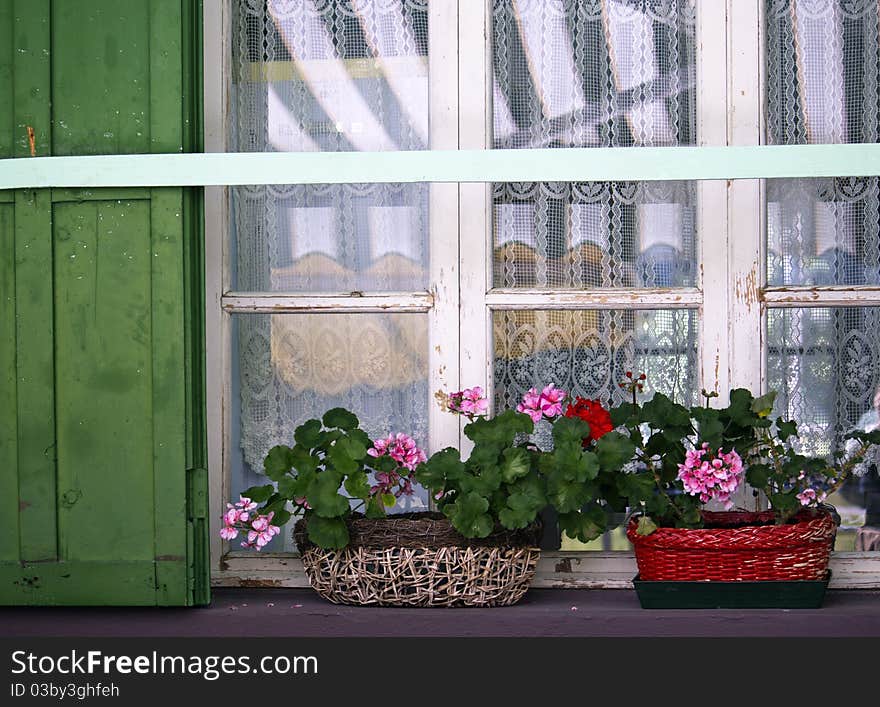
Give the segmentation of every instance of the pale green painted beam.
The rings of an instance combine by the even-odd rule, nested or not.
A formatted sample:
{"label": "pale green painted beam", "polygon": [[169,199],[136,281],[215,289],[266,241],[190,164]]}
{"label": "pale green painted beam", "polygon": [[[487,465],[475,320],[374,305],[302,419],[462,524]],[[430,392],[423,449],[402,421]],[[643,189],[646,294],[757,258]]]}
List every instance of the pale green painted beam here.
{"label": "pale green painted beam", "polygon": [[59,187],[133,187],[412,182],[504,182],[539,181],[699,180],[880,175],[880,144],[778,146],[548,149],[518,150],[308,153],[243,153],[120,155],[76,157],[44,157],[0,160],[0,189]]}

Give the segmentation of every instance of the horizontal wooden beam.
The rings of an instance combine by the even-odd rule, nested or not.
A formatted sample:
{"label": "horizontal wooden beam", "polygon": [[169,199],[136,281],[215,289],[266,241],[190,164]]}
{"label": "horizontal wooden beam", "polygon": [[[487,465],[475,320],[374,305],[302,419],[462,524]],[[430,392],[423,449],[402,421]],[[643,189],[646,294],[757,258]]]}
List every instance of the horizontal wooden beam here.
{"label": "horizontal wooden beam", "polygon": [[702,304],[702,294],[698,289],[692,288],[669,289],[665,288],[646,288],[641,290],[627,289],[604,289],[557,291],[502,289],[491,290],[486,296],[486,304],[490,309],[501,310],[578,309],[584,310],[625,308],[652,309],[696,308]]}
{"label": "horizontal wooden beam", "polygon": [[[538,588],[587,589],[630,589],[637,569],[632,551],[604,552],[561,552],[542,552],[532,586]],[[269,553],[258,556],[236,552],[224,557],[221,562],[222,569],[212,573],[212,586],[277,587],[307,587],[309,584],[300,559],[293,553]],[[833,552],[831,559],[832,578],[830,586],[834,589],[870,589],[880,587],[880,552]]]}
{"label": "horizontal wooden beam", "polygon": [[282,184],[330,184],[420,182],[474,182],[668,180],[712,180],[769,178],[870,176],[880,174],[880,143],[831,145],[527,149],[517,150],[454,150],[378,152],[230,153],[79,156],[41,157],[0,160],[0,189],[62,187],[66,188],[253,185]]}
{"label": "horizontal wooden beam", "polygon": [[302,294],[272,293],[266,294],[233,292],[224,296],[221,301],[222,308],[227,312],[250,313],[353,313],[376,312],[425,312],[431,309],[434,299],[431,293],[375,293],[365,294],[357,292],[345,294]]}
{"label": "horizontal wooden beam", "polygon": [[870,304],[880,306],[880,286],[826,286],[822,287],[783,287],[765,288],[762,293],[761,298],[769,307],[778,308],[855,306],[864,306]]}

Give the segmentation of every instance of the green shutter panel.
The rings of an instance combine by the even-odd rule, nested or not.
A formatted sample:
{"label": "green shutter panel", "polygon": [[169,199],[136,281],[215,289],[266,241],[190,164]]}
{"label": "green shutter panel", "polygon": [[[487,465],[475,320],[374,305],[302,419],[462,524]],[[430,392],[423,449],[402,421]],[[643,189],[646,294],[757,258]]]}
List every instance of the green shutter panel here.
{"label": "green shutter panel", "polygon": [[[194,189],[121,189],[0,191],[0,579],[0,602],[7,604],[94,604],[189,605],[209,602],[204,421],[202,199]],[[0,156],[27,159],[32,151],[39,156],[193,151],[200,149],[199,93],[200,7],[192,0],[86,0],[82,1],[0,0]]]}

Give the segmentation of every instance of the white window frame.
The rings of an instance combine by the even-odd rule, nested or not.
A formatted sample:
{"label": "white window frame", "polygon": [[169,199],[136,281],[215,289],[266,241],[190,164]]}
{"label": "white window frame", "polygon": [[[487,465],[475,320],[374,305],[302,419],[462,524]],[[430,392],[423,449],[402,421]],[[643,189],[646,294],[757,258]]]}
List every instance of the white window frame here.
{"label": "white window frame", "polygon": [[[880,304],[880,288],[764,288],[764,193],[762,180],[698,181],[697,224],[700,263],[697,287],[681,289],[503,290],[491,289],[491,185],[484,183],[432,184],[430,190],[430,287],[423,293],[297,295],[281,293],[235,293],[229,289],[227,187],[205,188],[208,429],[212,551],[212,583],[216,586],[309,586],[296,555],[229,553],[219,537],[219,520],[230,489],[229,459],[223,450],[230,421],[229,319],[232,312],[426,312],[429,318],[429,390],[452,390],[478,384],[491,391],[491,312],[500,309],[696,308],[700,320],[699,363],[701,387],[720,392],[722,405],[730,387],[762,389],[765,384],[764,330],[767,308]],[[764,49],[763,0],[697,0],[697,118],[699,146],[752,145],[763,143]],[[491,147],[491,0],[431,0],[429,26],[431,149],[486,149]],[[207,152],[226,152],[230,77],[230,1],[217,0],[204,6],[205,88],[205,143]],[[534,587],[630,587],[636,568],[632,552],[543,552]],[[833,553],[833,587],[880,587],[880,553]],[[429,418],[431,449],[467,444],[460,421],[431,404]]]}

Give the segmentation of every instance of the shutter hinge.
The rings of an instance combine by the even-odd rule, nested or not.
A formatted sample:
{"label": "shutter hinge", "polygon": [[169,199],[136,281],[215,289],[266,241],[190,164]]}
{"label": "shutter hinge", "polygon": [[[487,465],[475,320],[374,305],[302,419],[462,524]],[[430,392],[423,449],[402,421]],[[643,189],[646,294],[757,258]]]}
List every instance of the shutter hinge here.
{"label": "shutter hinge", "polygon": [[187,515],[190,520],[207,518],[209,513],[208,504],[208,474],[207,469],[202,468],[187,469]]}

